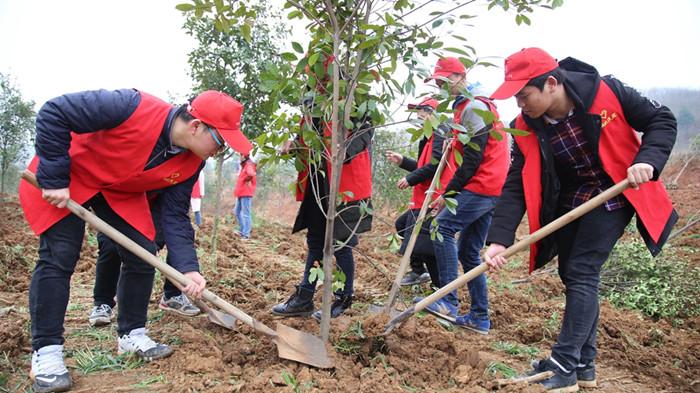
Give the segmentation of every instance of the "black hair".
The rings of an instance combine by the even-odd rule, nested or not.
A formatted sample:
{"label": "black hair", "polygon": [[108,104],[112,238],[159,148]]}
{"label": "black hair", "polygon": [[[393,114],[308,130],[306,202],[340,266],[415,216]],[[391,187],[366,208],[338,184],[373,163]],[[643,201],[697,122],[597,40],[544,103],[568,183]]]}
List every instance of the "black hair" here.
{"label": "black hair", "polygon": [[186,122],[188,122],[196,118],[188,111],[188,104],[183,104],[178,108],[176,112],[176,116]]}
{"label": "black hair", "polygon": [[566,75],[564,70],[558,67],[553,70],[529,80],[526,86],[532,86],[536,87],[541,91],[543,90],[547,79],[551,76],[555,78],[559,84],[563,84],[566,80]]}

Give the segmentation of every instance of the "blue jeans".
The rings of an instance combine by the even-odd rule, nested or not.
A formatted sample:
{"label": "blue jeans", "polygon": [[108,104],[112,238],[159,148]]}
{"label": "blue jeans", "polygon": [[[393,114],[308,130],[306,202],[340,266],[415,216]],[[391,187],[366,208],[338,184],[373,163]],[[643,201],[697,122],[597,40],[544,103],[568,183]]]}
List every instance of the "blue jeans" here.
{"label": "blue jeans", "polygon": [[252,197],[238,197],[237,202],[235,206],[234,211],[237,220],[239,224],[241,236],[249,239],[252,227],[251,213]]}
{"label": "blue jeans", "polygon": [[[480,251],[484,245],[485,240],[492,217],[494,208],[498,198],[476,194],[467,190],[463,190],[454,197],[459,202],[454,215],[446,208],[441,211],[434,221],[438,226],[438,231],[443,237],[442,242],[437,239],[433,242],[439,271],[440,284],[441,288],[458,277],[458,259],[461,263],[465,273],[481,264]],[[486,274],[481,274],[467,284],[472,302],[470,311],[476,319],[483,319],[488,318],[488,296]],[[453,291],[444,297],[444,300],[449,302],[458,307],[457,291]],[[456,232],[460,232],[458,243],[454,240]]]}

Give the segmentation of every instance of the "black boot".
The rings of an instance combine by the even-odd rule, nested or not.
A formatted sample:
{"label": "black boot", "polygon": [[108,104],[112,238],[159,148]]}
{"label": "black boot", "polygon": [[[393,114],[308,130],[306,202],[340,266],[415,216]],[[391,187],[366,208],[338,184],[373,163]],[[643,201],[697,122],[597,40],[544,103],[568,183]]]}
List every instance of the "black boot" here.
{"label": "black boot", "polygon": [[[346,295],[334,294],[335,299],[331,306],[331,318],[336,318],[342,314],[351,307],[353,299],[353,295]],[[321,319],[321,311],[320,309],[313,313],[312,317],[318,321],[322,320]]]}
{"label": "black boot", "polygon": [[582,365],[579,365],[576,369],[578,384],[580,387],[589,388],[596,388],[597,386],[595,367],[594,361],[592,361]]}
{"label": "black boot", "polygon": [[296,289],[286,302],[274,306],[271,312],[275,315],[282,316],[308,316],[312,314],[314,310],[314,305],[313,300],[314,292],[312,291],[306,290],[296,285]]}
{"label": "black boot", "polygon": [[577,381],[577,375],[574,369],[567,374],[550,359],[538,360],[532,362],[533,370],[525,374],[528,376],[542,375],[547,372],[553,372],[552,376],[537,382],[539,384],[543,386],[548,392],[559,393],[564,393],[577,392],[579,388]]}

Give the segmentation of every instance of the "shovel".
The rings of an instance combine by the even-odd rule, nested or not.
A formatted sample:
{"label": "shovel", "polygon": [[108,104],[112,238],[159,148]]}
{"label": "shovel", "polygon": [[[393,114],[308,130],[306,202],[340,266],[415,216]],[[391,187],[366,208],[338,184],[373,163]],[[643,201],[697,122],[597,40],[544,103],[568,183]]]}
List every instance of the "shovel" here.
{"label": "shovel", "polygon": [[440,180],[441,175],[447,161],[451,149],[452,143],[447,143],[442,156],[430,185],[413,229],[409,241],[400,261],[400,264],[386,303],[382,311],[389,316],[396,301],[401,284],[402,279],[410,262],[410,258],[421,229],[425,217],[429,206],[432,200],[432,196]]}
{"label": "shovel", "polygon": [[[618,195],[624,191],[629,187],[629,181],[625,179],[601,193],[574,209],[570,211],[504,250],[497,255],[507,258],[520,251],[524,250],[532,244],[540,240],[566,225],[572,222],[612,198]],[[485,262],[481,264],[454,280],[401,313],[389,321],[385,326],[384,334],[388,334],[400,323],[404,321],[417,312],[421,311],[436,301],[442,298],[449,293],[463,286],[473,279],[488,270],[488,266]]]}
{"label": "shovel", "polygon": [[[269,336],[276,345],[279,357],[295,361],[319,368],[334,368],[333,361],[329,357],[324,343],[321,339],[315,336],[278,323],[275,331],[274,330],[235,307],[207,289],[202,294],[203,298],[230,315],[219,312],[212,314],[210,308],[208,313],[211,321],[212,315],[223,323],[214,322],[223,326],[235,324],[230,318],[237,319],[253,328],[256,332]],[[183,287],[187,285],[190,280],[173,268],[106,223],[94,214],[75,202],[69,199],[66,207],[73,213],[120,245],[160,271],[169,280]],[[22,179],[40,189],[34,174],[26,169],[22,175]]]}

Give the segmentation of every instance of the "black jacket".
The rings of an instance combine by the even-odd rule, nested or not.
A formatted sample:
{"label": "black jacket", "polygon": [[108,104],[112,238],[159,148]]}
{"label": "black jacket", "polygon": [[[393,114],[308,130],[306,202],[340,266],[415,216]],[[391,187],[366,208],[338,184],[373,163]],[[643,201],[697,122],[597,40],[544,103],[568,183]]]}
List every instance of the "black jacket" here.
{"label": "black jacket", "polygon": [[[648,163],[654,167],[654,180],[657,180],[667,161],[675,142],[676,134],[676,119],[668,108],[643,96],[636,90],[624,84],[612,76],[600,77],[595,68],[574,58],[566,58],[559,63],[565,74],[564,86],[569,97],[574,101],[576,113],[586,138],[594,150],[594,160],[600,163],[598,152],[601,129],[600,115],[587,113],[596,96],[601,79],[608,84],[620,102],[624,115],[631,127],[643,134],[641,147],[633,163]],[[487,239],[487,243],[497,243],[507,246],[513,244],[516,230],[526,210],[522,179],[522,173],[524,158],[516,143],[512,143],[512,161],[500,200],[497,205]],[[561,180],[558,174],[551,148],[546,138],[547,126],[542,118],[533,119],[523,114],[523,118],[538,136],[542,163],[542,206],[540,219],[542,227],[557,218],[558,203]],[[658,243],[653,242],[644,228],[640,224],[640,231],[650,251],[655,255],[660,251],[678,217],[674,210]],[[538,254],[536,258],[536,267],[540,267],[553,258],[557,253],[556,244],[551,236],[540,241]]]}

